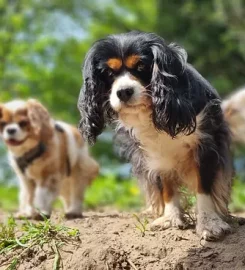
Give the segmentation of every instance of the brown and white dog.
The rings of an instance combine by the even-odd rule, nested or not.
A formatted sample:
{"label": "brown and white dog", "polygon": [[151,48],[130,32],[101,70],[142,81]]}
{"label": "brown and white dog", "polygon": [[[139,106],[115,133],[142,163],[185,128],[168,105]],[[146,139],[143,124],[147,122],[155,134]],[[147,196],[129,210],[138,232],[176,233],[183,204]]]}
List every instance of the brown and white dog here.
{"label": "brown and white dog", "polygon": [[232,133],[232,138],[234,143],[245,143],[245,86],[241,88],[240,88],[225,99],[222,103],[222,109],[223,109],[226,120],[228,123]]}
{"label": "brown and white dog", "polygon": [[10,160],[12,166],[18,177],[20,182],[19,211],[18,216],[22,216],[37,219],[41,218],[40,211],[43,215],[50,216],[53,202],[59,194],[64,201],[65,214],[67,218],[73,218],[80,217],[82,213],[82,202],[85,189],[98,174],[99,167],[95,160],[88,154],[88,148],[76,128],[63,122],[57,122],[53,120],[45,107],[36,100],[30,99],[26,101],[20,100],[16,100],[0,105],[0,130],[1,136],[8,148]]}

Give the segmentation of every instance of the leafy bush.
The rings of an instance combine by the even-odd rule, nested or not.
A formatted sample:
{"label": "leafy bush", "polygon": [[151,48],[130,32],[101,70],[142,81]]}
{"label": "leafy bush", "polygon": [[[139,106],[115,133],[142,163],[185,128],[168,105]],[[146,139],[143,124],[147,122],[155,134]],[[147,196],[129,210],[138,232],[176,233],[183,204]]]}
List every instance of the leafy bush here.
{"label": "leafy bush", "polygon": [[230,207],[231,211],[244,211],[245,209],[245,182],[237,178],[238,179],[235,179],[232,190],[231,201]]}

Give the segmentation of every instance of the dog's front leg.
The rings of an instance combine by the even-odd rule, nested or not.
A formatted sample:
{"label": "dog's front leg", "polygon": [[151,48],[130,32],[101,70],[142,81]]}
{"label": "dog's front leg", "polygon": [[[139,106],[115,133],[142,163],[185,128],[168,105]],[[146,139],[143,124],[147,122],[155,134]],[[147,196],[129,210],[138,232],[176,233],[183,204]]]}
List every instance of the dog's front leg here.
{"label": "dog's front leg", "polygon": [[28,179],[23,176],[19,176],[20,189],[19,194],[19,210],[16,214],[15,217],[18,218],[24,217],[29,218],[31,218],[34,212],[33,202],[34,198],[34,194],[35,186],[34,182],[30,179]]}
{"label": "dog's front leg", "polygon": [[39,215],[41,214],[49,218],[51,214],[52,210],[52,205],[58,194],[58,185],[56,180],[54,179],[49,180],[51,181],[45,181],[43,184],[42,182],[37,184],[35,191],[35,195],[34,202],[35,208],[41,213],[36,213],[35,217],[33,218],[38,219],[42,219],[43,217]]}
{"label": "dog's front leg", "polygon": [[184,220],[183,216],[183,212],[180,205],[180,196],[178,191],[178,187],[176,185],[177,179],[175,174],[170,174],[168,177],[164,178],[163,189],[163,198],[165,207],[164,208],[164,215],[153,222],[151,226],[151,229],[157,229],[159,228],[166,229],[170,227],[176,227],[182,229],[186,228],[188,226],[187,225]]}
{"label": "dog's front leg", "polygon": [[197,196],[197,221],[196,230],[198,235],[200,235],[202,239],[207,240],[217,240],[221,238],[224,234],[229,232],[232,230],[231,229],[230,225],[223,220],[217,211],[212,198],[210,195],[202,193],[198,193]]}

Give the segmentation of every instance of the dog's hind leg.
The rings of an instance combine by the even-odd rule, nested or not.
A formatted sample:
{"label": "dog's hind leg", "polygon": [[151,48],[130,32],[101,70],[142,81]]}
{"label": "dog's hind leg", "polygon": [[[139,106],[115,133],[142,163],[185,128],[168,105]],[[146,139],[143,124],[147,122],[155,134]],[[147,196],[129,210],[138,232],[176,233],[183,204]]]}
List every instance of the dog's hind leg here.
{"label": "dog's hind leg", "polygon": [[[84,193],[87,186],[91,184],[92,180],[97,176],[99,168],[98,164],[90,157],[86,156],[83,161],[78,164],[73,168],[71,176],[65,180],[64,185],[61,191],[61,196],[63,197],[65,209],[65,215],[67,219],[70,219],[82,217],[82,205],[84,197]],[[69,189],[65,188],[69,185]]]}
{"label": "dog's hind leg", "polygon": [[209,118],[210,122],[207,119],[203,124],[203,128],[207,128],[211,126],[214,131],[211,136],[205,138],[200,142],[198,152],[198,174],[199,172],[197,191],[197,222],[196,231],[204,240],[214,240],[219,239],[226,233],[231,231],[230,225],[225,221],[229,214],[228,205],[230,197],[232,175],[233,175],[232,161],[230,151],[229,131],[226,123],[222,123],[221,119]]}
{"label": "dog's hind leg", "polygon": [[80,184],[82,175],[81,176],[77,173],[73,173],[70,177],[68,177],[64,180],[64,184],[62,189],[61,192],[61,197],[63,201],[65,213],[65,217],[68,219],[81,218],[82,216],[82,204],[84,193],[84,189],[83,185]]}

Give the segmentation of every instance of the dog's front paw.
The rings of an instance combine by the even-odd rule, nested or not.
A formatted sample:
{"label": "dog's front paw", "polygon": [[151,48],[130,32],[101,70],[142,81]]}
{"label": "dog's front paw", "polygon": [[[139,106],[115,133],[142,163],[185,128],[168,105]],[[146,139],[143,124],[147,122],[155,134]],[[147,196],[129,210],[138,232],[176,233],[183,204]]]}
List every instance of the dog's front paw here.
{"label": "dog's front paw", "polygon": [[32,219],[32,214],[31,213],[27,213],[22,211],[19,211],[15,213],[14,216],[15,219]]}
{"label": "dog's front paw", "polygon": [[46,214],[37,212],[32,215],[32,219],[39,221],[43,221],[47,219],[50,219],[51,215],[50,214]]}
{"label": "dog's front paw", "polygon": [[178,216],[177,214],[175,215],[165,216],[158,218],[152,222],[151,227],[150,225],[151,230],[167,229],[171,227],[175,227],[180,229],[184,229],[187,228],[188,224],[184,221],[183,217],[179,214]]}
{"label": "dog's front paw", "polygon": [[197,218],[197,222],[196,231],[199,236],[201,236],[201,239],[203,239],[207,241],[214,241],[218,240],[224,236],[224,235],[229,233],[231,232],[231,228],[229,224],[224,221],[215,213],[210,214],[204,213],[200,213]]}
{"label": "dog's front paw", "polygon": [[20,210],[16,213],[14,214],[14,218],[19,219],[32,219],[32,217],[35,212],[34,208],[31,206],[28,205],[22,208],[20,208]]}

